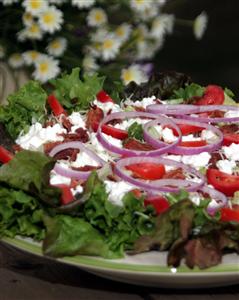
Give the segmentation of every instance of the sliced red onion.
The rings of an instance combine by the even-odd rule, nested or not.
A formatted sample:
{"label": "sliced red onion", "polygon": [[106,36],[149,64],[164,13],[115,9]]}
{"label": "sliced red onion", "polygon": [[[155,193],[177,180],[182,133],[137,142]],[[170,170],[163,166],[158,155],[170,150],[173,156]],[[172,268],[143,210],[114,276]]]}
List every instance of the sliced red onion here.
{"label": "sliced red onion", "polygon": [[[197,121],[199,122],[214,123],[218,123],[223,122],[221,123],[239,122],[239,117],[214,117],[216,118],[206,117],[196,116],[184,115],[182,118],[189,120]],[[239,111],[239,107],[238,106],[222,105],[201,105],[203,106],[198,106],[198,110],[197,113],[211,112],[216,111],[224,111],[226,112],[231,110],[234,111]]]}
{"label": "sliced red onion", "polygon": [[[177,125],[169,118],[162,116],[157,116],[149,113],[141,112],[120,112],[118,113],[114,113],[107,116],[103,119],[99,126],[97,133],[97,137],[102,146],[108,150],[114,153],[124,156],[149,156],[151,157],[160,155],[168,152],[176,146],[181,140],[181,132]],[[140,151],[121,148],[111,144],[103,135],[101,129],[102,125],[106,124],[111,121],[115,119],[135,118],[137,117],[153,119],[157,118],[157,123],[162,123],[165,125],[169,125],[174,128],[178,132],[178,136],[176,141],[172,144],[168,144],[162,141],[158,147],[158,149],[150,151]]]}
{"label": "sliced red onion", "polygon": [[[84,152],[89,156],[101,166],[105,165],[105,161],[103,160],[92,151],[85,147],[83,143],[76,141],[72,142],[68,142],[60,144],[55,147],[50,151],[49,156],[54,157],[57,153],[66,149],[71,149],[69,148],[78,149]],[[79,171],[73,170],[70,168],[64,167],[59,164],[59,163],[56,163],[54,167],[54,171],[60,175],[70,178],[81,179],[87,179],[91,173],[91,171]]]}
{"label": "sliced red onion", "polygon": [[212,200],[207,207],[207,211],[210,215],[214,215],[219,209],[227,205],[228,204],[228,200],[226,196],[222,193],[214,189],[207,186],[203,186],[200,190],[204,193],[209,194],[209,195],[212,199]]}
{"label": "sliced red onion", "polygon": [[177,105],[173,105],[167,104],[169,105],[159,104],[151,104],[153,105],[148,105],[146,108],[147,111],[154,114],[158,114],[177,115],[183,115],[188,114],[197,113],[199,109],[198,106],[194,105],[189,105],[183,104]]}
{"label": "sliced red onion", "polygon": [[[203,127],[207,130],[211,131],[218,136],[218,140],[214,143],[212,144],[208,144],[204,146],[196,147],[185,147],[178,145],[169,150],[170,153],[175,154],[186,155],[190,155],[199,154],[203,152],[212,152],[220,148],[221,145],[223,140],[223,135],[221,131],[217,128],[211,125],[203,123],[188,120],[180,119],[173,119],[174,124],[186,124],[194,126]],[[160,147],[162,142],[162,141],[156,139],[152,137],[149,133],[149,128],[158,124],[158,119],[151,121],[144,125],[144,137],[147,142],[156,147]]]}
{"label": "sliced red onion", "polygon": [[[127,182],[133,185],[148,191],[169,192],[178,192],[182,189],[189,191],[197,191],[204,184],[205,180],[204,176],[197,171],[193,168],[181,163],[171,160],[162,158],[148,157],[132,157],[126,158],[117,161],[114,169],[115,174]],[[197,182],[191,180],[173,179],[161,179],[152,181],[144,180],[137,179],[132,177],[128,173],[124,168],[125,167],[132,164],[136,164],[139,163],[153,163],[167,165],[172,166],[178,168],[182,168],[186,172],[197,177]]]}

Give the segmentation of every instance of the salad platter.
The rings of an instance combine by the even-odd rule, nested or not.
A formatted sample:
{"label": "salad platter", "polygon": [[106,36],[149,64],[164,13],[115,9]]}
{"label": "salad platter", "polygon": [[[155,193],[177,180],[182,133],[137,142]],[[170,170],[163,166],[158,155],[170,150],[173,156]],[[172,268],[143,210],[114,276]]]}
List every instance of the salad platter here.
{"label": "salad platter", "polygon": [[183,288],[218,286],[239,283],[239,106],[233,99],[233,92],[216,85],[201,86],[192,82],[183,74],[171,72],[154,76],[150,81],[139,86],[133,83],[112,97],[103,90],[103,78],[96,75],[79,78],[79,69],[74,69],[71,74],[64,74],[43,88],[38,82],[31,81],[14,94],[9,96],[7,105],[0,107],[0,235],[2,241],[25,251],[50,258],[55,258],[64,263],[71,264],[103,277],[134,284]]}

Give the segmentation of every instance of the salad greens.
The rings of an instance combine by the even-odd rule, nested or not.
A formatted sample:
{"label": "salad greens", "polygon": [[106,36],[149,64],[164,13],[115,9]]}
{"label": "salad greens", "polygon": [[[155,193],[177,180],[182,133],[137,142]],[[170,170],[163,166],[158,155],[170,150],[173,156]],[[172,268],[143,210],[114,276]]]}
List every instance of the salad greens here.
{"label": "salad greens", "polygon": [[196,96],[197,97],[202,97],[204,92],[205,88],[195,83],[191,83],[190,85],[186,85],[185,88],[182,88],[182,87],[177,90],[175,90],[171,98],[173,99],[177,99],[178,98],[186,100]]}
{"label": "salad greens", "polygon": [[143,132],[143,128],[142,124],[137,124],[139,123],[135,122],[128,128],[128,137],[131,138],[135,138],[136,140],[143,141],[144,139]]}

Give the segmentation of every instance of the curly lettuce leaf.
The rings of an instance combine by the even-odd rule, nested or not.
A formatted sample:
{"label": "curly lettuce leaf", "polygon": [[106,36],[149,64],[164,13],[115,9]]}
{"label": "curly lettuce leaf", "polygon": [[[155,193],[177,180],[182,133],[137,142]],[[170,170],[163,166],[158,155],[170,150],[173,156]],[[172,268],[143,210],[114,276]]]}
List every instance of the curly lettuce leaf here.
{"label": "curly lettuce leaf", "polygon": [[5,106],[0,106],[0,122],[4,123],[5,126],[11,137],[16,138],[21,131],[27,131],[33,120],[41,120],[45,113],[45,106],[47,95],[41,86],[39,82],[35,81],[30,81],[27,83],[15,93],[8,97],[8,104]]}
{"label": "curly lettuce leaf", "polygon": [[54,94],[64,107],[70,110],[74,109],[75,110],[86,110],[89,106],[90,102],[95,99],[96,94],[103,88],[104,77],[100,77],[96,74],[92,75],[85,75],[82,81],[80,78],[80,68],[74,68],[70,74],[63,74],[61,78],[54,79],[50,81],[54,88]]}
{"label": "curly lettuce leaf", "polygon": [[51,206],[55,206],[59,204],[60,192],[59,188],[51,187],[49,183],[50,170],[54,167],[54,161],[42,153],[32,151],[25,150],[18,152],[15,156],[9,163],[5,164],[0,167],[0,186],[4,184],[12,188],[21,190],[35,196]]}
{"label": "curly lettuce leaf", "polygon": [[174,91],[173,96],[172,94],[172,99],[182,99],[186,100],[191,99],[191,98],[196,96],[198,97],[202,97],[204,92],[205,88],[195,83],[191,83],[190,85],[186,85],[185,88],[180,88]]}
{"label": "curly lettuce leaf", "polygon": [[142,124],[137,124],[139,123],[135,122],[128,128],[128,137],[130,138],[134,138],[140,141],[144,141],[143,128]]}

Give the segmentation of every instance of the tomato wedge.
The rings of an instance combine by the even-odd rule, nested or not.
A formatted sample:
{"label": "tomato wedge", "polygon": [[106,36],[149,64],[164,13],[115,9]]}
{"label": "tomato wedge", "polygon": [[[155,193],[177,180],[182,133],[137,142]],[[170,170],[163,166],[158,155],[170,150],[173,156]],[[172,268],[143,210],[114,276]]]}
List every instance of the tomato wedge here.
{"label": "tomato wedge", "polygon": [[128,136],[128,132],[126,130],[118,129],[120,128],[115,128],[115,127],[104,124],[101,128],[102,132],[113,137],[117,139],[123,140],[127,138]]}
{"label": "tomato wedge", "polygon": [[204,95],[194,104],[199,105],[219,105],[223,104],[224,100],[224,93],[223,89],[219,86],[215,85],[208,85],[205,90]]}
{"label": "tomato wedge", "polygon": [[103,90],[99,91],[101,92],[98,92],[96,96],[97,100],[103,103],[110,102],[114,103],[113,99]]}
{"label": "tomato wedge", "polygon": [[148,205],[152,205],[155,209],[157,213],[158,214],[162,213],[168,210],[170,206],[170,204],[167,199],[160,195],[158,195],[158,196],[146,198],[144,201],[144,205],[146,206]]}
{"label": "tomato wedge", "polygon": [[14,156],[13,154],[6,149],[4,147],[0,146],[0,162],[4,164],[10,161]]}
{"label": "tomato wedge", "polygon": [[235,134],[231,133],[233,134],[224,134],[223,139],[223,145],[228,146],[230,146],[232,143],[239,144],[239,134]]}
{"label": "tomato wedge", "polygon": [[207,145],[206,141],[202,140],[196,141],[191,140],[193,141],[184,141],[179,144],[180,146],[185,147],[202,147]]}
{"label": "tomato wedge", "polygon": [[55,116],[60,116],[58,115],[64,114],[66,117],[67,113],[66,112],[56,97],[52,94],[48,96],[47,101],[51,109]]}
{"label": "tomato wedge", "polygon": [[235,222],[239,222],[239,207],[238,205],[234,205],[232,209],[231,208],[227,208],[227,207],[221,209],[221,219],[219,220],[226,222],[231,222],[229,221]]}
{"label": "tomato wedge", "polygon": [[59,188],[60,188],[62,193],[61,196],[61,204],[64,205],[65,205],[73,201],[74,199],[74,197],[71,191],[71,190],[70,186],[64,184],[60,184],[58,185],[54,185]]}
{"label": "tomato wedge", "polygon": [[208,183],[212,185],[218,190],[225,194],[227,196],[233,196],[233,194],[237,191],[239,191],[239,176],[233,175],[228,174],[216,169],[208,169],[207,172],[207,177]]}
{"label": "tomato wedge", "polygon": [[160,164],[150,163],[139,163],[137,164],[133,164],[126,166],[126,169],[132,171],[134,177],[147,180],[156,180],[162,178],[166,171],[164,165]]}
{"label": "tomato wedge", "polygon": [[[181,131],[182,135],[187,135],[200,132],[205,128],[197,126],[185,124],[177,124]],[[169,128],[174,132],[172,133],[176,136],[178,136],[178,133],[174,127],[168,126],[166,127]]]}

